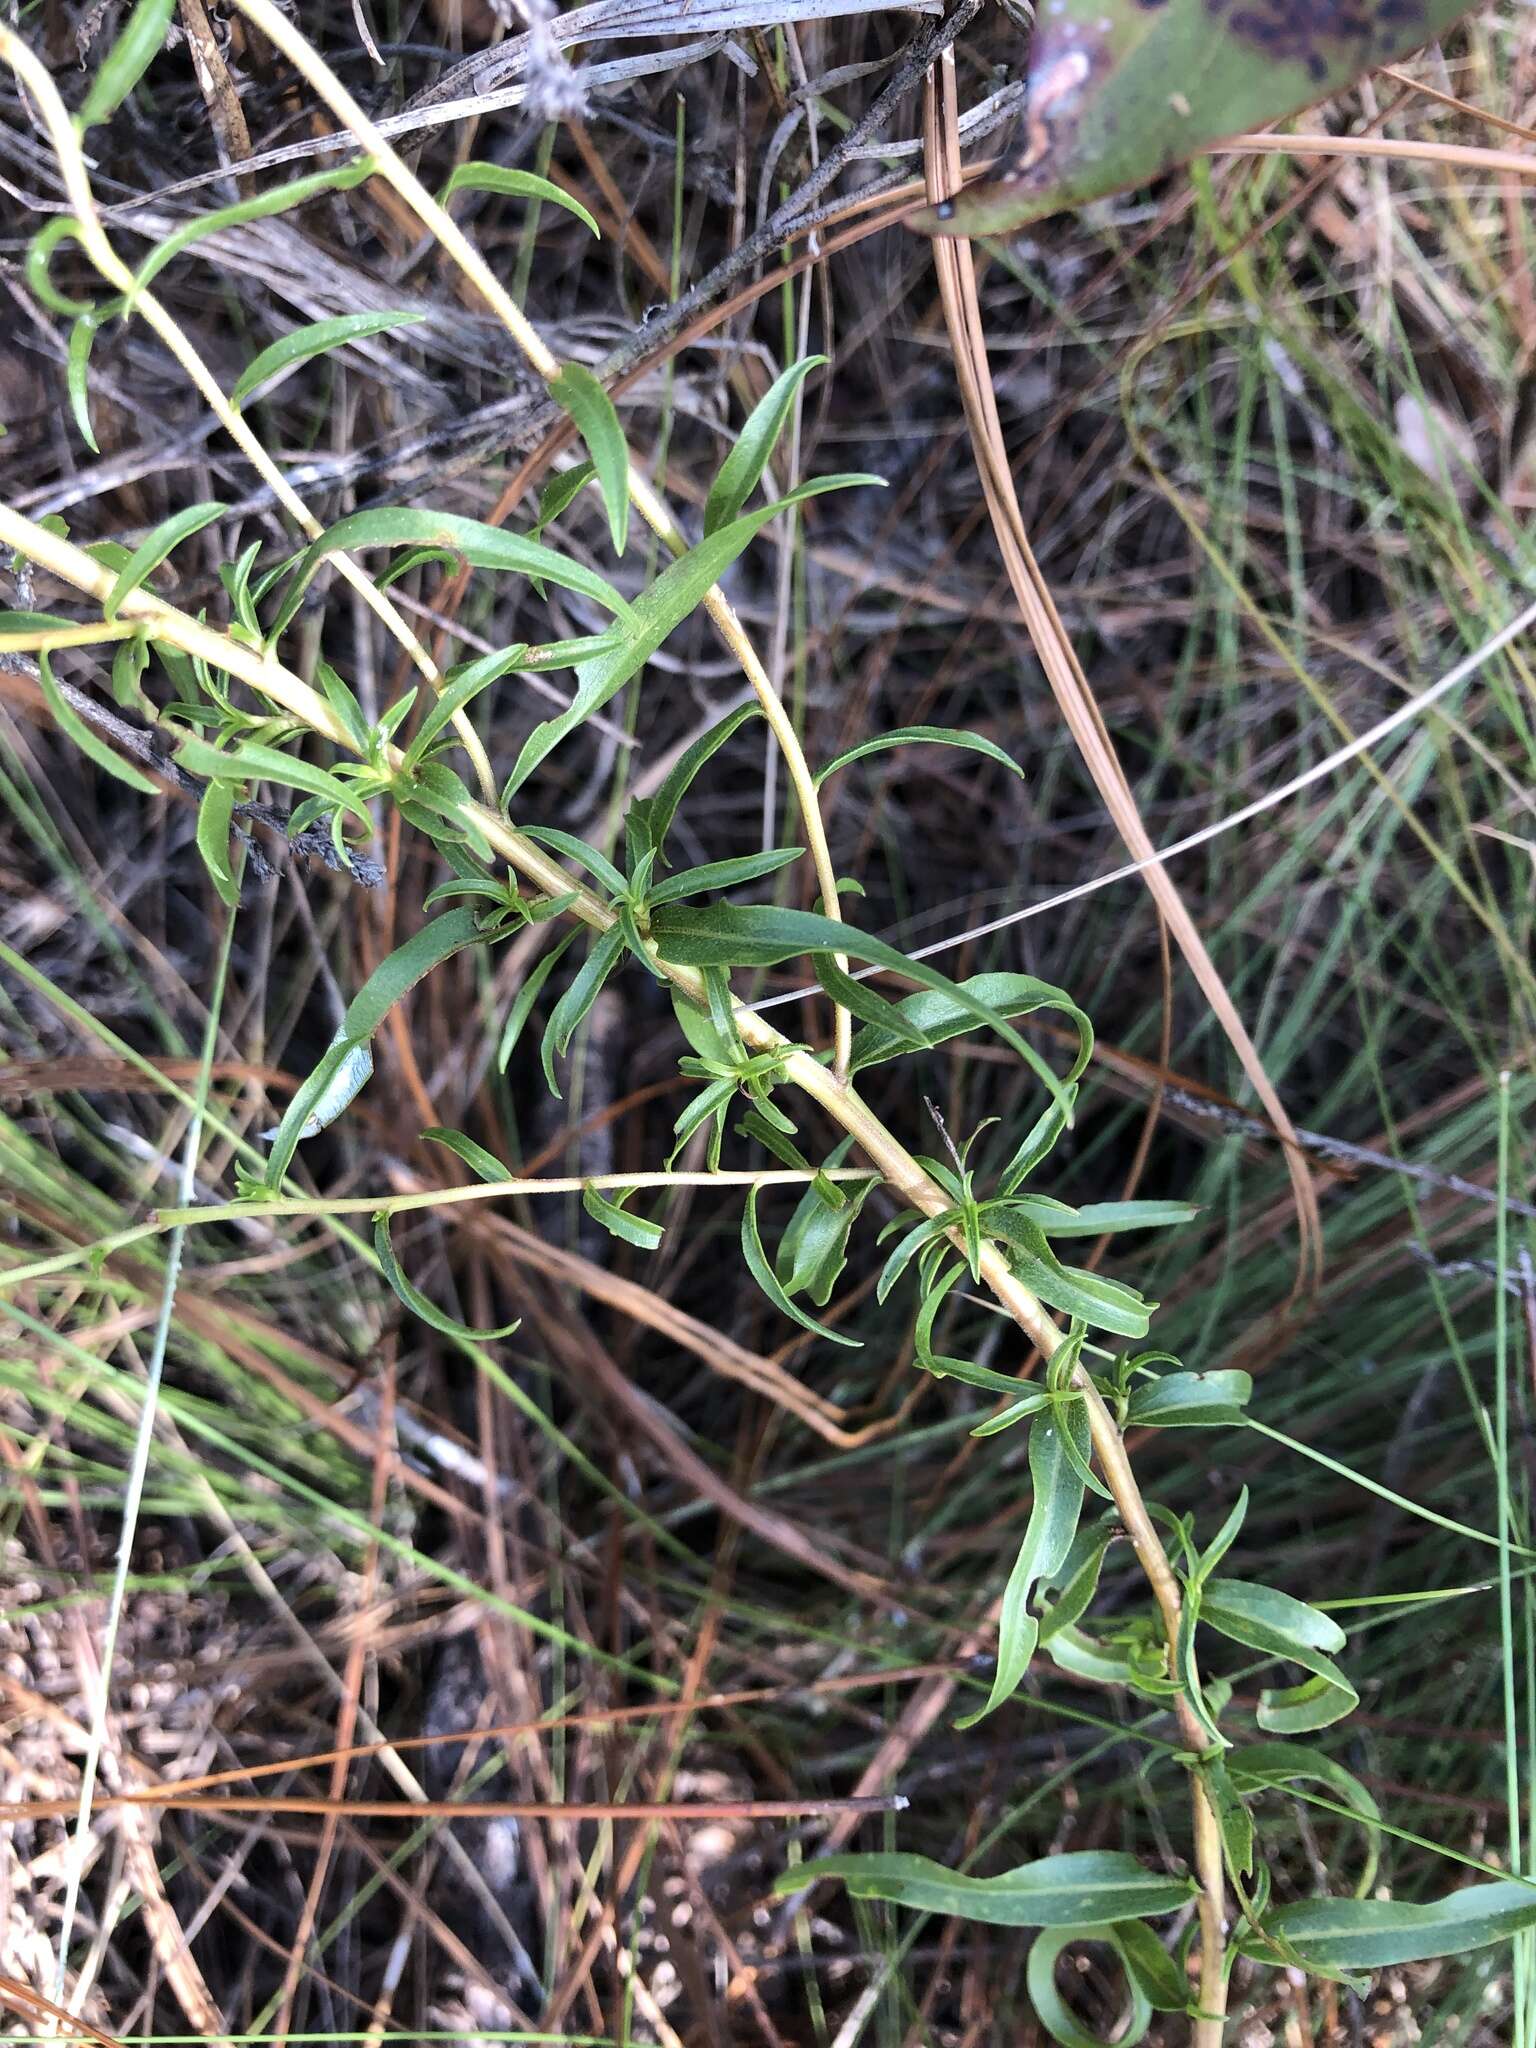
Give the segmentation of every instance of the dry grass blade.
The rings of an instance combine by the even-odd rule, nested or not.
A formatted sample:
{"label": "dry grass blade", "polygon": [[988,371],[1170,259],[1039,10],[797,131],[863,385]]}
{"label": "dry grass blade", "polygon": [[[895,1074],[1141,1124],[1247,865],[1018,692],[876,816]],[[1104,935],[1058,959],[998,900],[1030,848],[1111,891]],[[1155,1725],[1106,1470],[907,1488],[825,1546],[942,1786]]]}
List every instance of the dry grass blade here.
{"label": "dry grass blade", "polygon": [[[1143,871],[1149,889],[1285,1146],[1299,1228],[1298,1292],[1315,1288],[1322,1273],[1322,1230],[1314,1181],[1288,1114],[1268,1076],[1262,1060],[1174,882],[1160,863],[1086,677],[1034,556],[1012,479],[991,376],[969,242],[951,237],[935,244],[935,258],[962,399],[992,524],[1021,613],[1063,717],[1126,846],[1136,860],[1150,863]],[[935,106],[929,165],[929,195],[940,201],[958,185],[960,175],[951,68],[947,59],[940,72],[947,90]]]}

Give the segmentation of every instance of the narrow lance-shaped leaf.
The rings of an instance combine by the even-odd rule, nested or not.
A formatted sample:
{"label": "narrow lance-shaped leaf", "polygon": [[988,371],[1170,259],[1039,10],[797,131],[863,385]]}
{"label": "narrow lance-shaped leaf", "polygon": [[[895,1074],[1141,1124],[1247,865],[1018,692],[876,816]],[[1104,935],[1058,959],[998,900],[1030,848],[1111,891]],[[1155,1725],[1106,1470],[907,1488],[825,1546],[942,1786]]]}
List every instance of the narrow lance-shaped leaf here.
{"label": "narrow lance-shaped leaf", "polygon": [[602,707],[626,684],[684,618],[689,616],[766,522],[789,504],[832,490],[859,484],[884,486],[879,477],[859,474],[817,478],[772,505],[759,508],[711,534],[671,564],[633,604],[621,642],[611,654],[579,668],[577,694],[567,710],[536,728],[526,741],[513,768],[505,795],[514,795],[547,755],[571,732]]}
{"label": "narrow lance-shaped leaf", "polygon": [[620,1191],[617,1200],[610,1199],[597,1189],[587,1185],[582,1192],[583,1206],[587,1214],[613,1236],[640,1249],[648,1251],[656,1249],[664,1235],[663,1227],[629,1212],[622,1205],[631,1190]]}
{"label": "narrow lance-shaped leaf", "polygon": [[140,792],[151,795],[159,794],[158,786],[138,769],[120,757],[86,722],[68,702],[55,680],[47,652],[38,653],[39,677],[44,696],[55,722],[80,751],[117,779]]}
{"label": "narrow lance-shaped leaf", "polygon": [[498,1045],[497,1056],[498,1070],[504,1072],[540,993],[553,968],[579,934],[579,926],[565,934],[539,959],[516,994]]}
{"label": "narrow lance-shaped leaf", "polygon": [[417,506],[393,506],[364,510],[343,518],[314,541],[297,560],[272,627],[274,638],[295,615],[304,592],[328,554],[345,550],[378,547],[440,547],[462,558],[470,567],[501,571],[543,580],[584,595],[615,616],[626,617],[630,609],[615,588],[602,577],[557,550],[474,519]]}
{"label": "narrow lance-shaped leaf", "polygon": [[845,751],[817,771],[814,780],[817,787],[839,770],[860,759],[897,747],[913,744],[936,744],[978,752],[997,762],[1022,779],[1024,771],[999,745],[985,736],[962,730],[936,726],[920,725],[893,729],[878,734]]}
{"label": "narrow lance-shaped leaf", "polygon": [[[780,1241],[774,1268],[788,1295],[803,1293],[818,1307],[826,1307],[844,1266],[851,1229],[875,1181],[875,1177],[840,1189],[841,1207],[832,1207],[814,1184],[807,1189]],[[828,1164],[840,1165],[848,1148],[846,1144],[839,1147]]]}
{"label": "narrow lance-shaped leaf", "polygon": [[589,452],[606,507],[615,552],[622,556],[627,540],[630,507],[628,449],[613,401],[599,379],[583,365],[569,362],[549,385],[551,395],[575,423]]}
{"label": "narrow lance-shaped leaf", "polygon": [[[913,979],[946,998],[946,1008],[993,1030],[1022,1056],[1058,1098],[1065,1088],[1038,1053],[1012,1027],[1005,1016],[975,991],[975,983],[956,984],[925,962],[913,960],[879,938],[816,913],[773,907],[722,904],[699,908],[668,905],[652,919],[652,933],[662,958],[679,964],[707,967],[775,965],[804,954],[839,951]],[[899,1014],[914,1021],[921,1015],[908,1003]],[[1080,1016],[1064,996],[1059,1003]],[[918,1024],[916,1038],[924,1043],[926,1035]]]}
{"label": "narrow lance-shaped leaf", "polygon": [[[1536,1925],[1536,1884],[1511,1879],[1471,1885],[1424,1904],[1368,1899],[1319,1898],[1288,1905],[1265,1916],[1265,1928],[1294,1947],[1310,1965],[1334,1971],[1368,1971],[1461,1954],[1509,1940]],[[1236,1944],[1242,1953],[1270,1959],[1262,1933],[1248,1931]]]}
{"label": "narrow lance-shaped leaf", "polygon": [[1000,1205],[989,1205],[986,1228],[1007,1245],[1010,1264],[1017,1277],[1046,1303],[1084,1321],[1091,1326],[1135,1339],[1146,1336],[1155,1304],[1149,1303],[1127,1285],[1083,1268],[1066,1266],[1056,1258],[1044,1234],[1020,1215]]}
{"label": "narrow lance-shaped leaf", "polygon": [[762,475],[788,419],[798,389],[808,374],[828,361],[824,355],[812,355],[793,364],[778,377],[754,407],[720,469],[705,501],[704,530],[707,536],[733,521],[741,512]]}
{"label": "narrow lance-shaped leaf", "polygon": [[199,851],[218,895],[231,909],[239,903],[239,888],[231,869],[229,849],[235,789],[229,782],[215,781],[209,783],[200,802],[196,828],[196,839]]}
{"label": "narrow lance-shaped leaf", "polygon": [[748,1191],[743,1218],[741,1237],[743,1252],[751,1275],[776,1309],[805,1329],[832,1342],[851,1348],[861,1348],[860,1340],[825,1327],[799,1308],[785,1291],[763,1246],[757,1214],[758,1187],[754,1184]]}
{"label": "narrow lance-shaped leaf", "polygon": [[612,628],[609,633],[533,648],[521,643],[488,653],[448,671],[442,688],[424,714],[405,754],[405,766],[412,771],[426,756],[450,721],[483,691],[513,670],[530,672],[558,665],[574,665],[607,649],[612,640]]}
{"label": "narrow lance-shaped leaf", "polygon": [[801,858],[805,850],[801,847],[767,849],[763,852],[704,864],[668,877],[647,891],[647,900],[653,908],[695,894],[725,890],[764,878]]}
{"label": "narrow lance-shaped leaf", "polygon": [[274,1135],[265,1178],[270,1189],[279,1188],[309,1118],[344,1064],[368,1043],[391,1008],[434,966],[479,938],[475,912],[463,908],[429,922],[378,965],[349,1004],[332,1045],[295,1094]]}
{"label": "narrow lance-shaped leaf", "polygon": [[109,118],[141,78],[163,46],[175,8],[175,0],[138,0],[124,27],[110,47],[95,74],[76,121],[82,131]]}
{"label": "narrow lance-shaped leaf", "polygon": [[1221,1423],[1242,1422],[1242,1410],[1252,1395],[1252,1377],[1239,1369],[1205,1372],[1175,1372],[1138,1384],[1132,1392],[1126,1418],[1128,1426],[1165,1428],[1214,1426]]}
{"label": "narrow lance-shaped leaf", "polygon": [[147,578],[181,542],[219,518],[228,509],[222,502],[208,501],[188,507],[159,523],[133,551],[119,573],[104,602],[104,613],[107,619],[114,619],[123,601],[143,584]]}
{"label": "narrow lance-shaped leaf", "polygon": [[600,238],[600,229],[592,214],[573,196],[551,181],[536,174],[503,166],[483,160],[470,160],[456,167],[439,195],[439,203],[445,203],[461,190],[483,190],[507,196],[526,198],[559,206],[582,220],[594,236]]}
{"label": "narrow lance-shaped leaf", "polygon": [[951,1870],[927,1857],[900,1853],[832,1856],[787,1871],[775,1880],[774,1891],[781,1896],[803,1887],[808,1877],[840,1879],[854,1898],[885,1900],[911,1908],[999,1926],[1047,1928],[1119,1921],[1174,1912],[1195,1895],[1196,1887],[1187,1879],[1169,1878],[1143,1868],[1132,1856],[1118,1851],[1077,1851],[1044,1858],[990,1878],[977,1878]]}
{"label": "narrow lance-shaped leaf", "polygon": [[595,477],[595,467],[588,459],[556,473],[547,481],[540,493],[538,514],[530,531],[530,537],[535,538],[567,509],[585,485]]}
{"label": "narrow lance-shaped leaf", "polygon": [[90,356],[96,334],[107,315],[105,311],[83,313],[72,323],[67,344],[66,381],[72,411],[83,440],[94,454],[100,452],[90,416],[88,378]]}
{"label": "narrow lance-shaped leaf", "polygon": [[616,966],[624,950],[624,938],[616,926],[597,937],[580,969],[550,1015],[541,1044],[541,1057],[548,1086],[557,1099],[561,1094],[554,1071],[554,1058],[565,1054],[577,1028],[592,1006],[611,972]]}
{"label": "narrow lance-shaped leaf", "polygon": [[1346,1676],[1331,1661],[1331,1655],[1345,1648],[1345,1633],[1324,1613],[1272,1587],[1219,1578],[1206,1582],[1201,1597],[1201,1621],[1232,1640],[1297,1664],[1312,1675],[1302,1685],[1286,1690],[1267,1690],[1261,1693],[1257,1716],[1260,1726],[1270,1732],[1285,1735],[1309,1732],[1345,1717],[1358,1703],[1358,1695]]}
{"label": "narrow lance-shaped leaf", "polygon": [[[1030,1611],[1029,1602],[1037,1584],[1053,1577],[1062,1567],[1071,1549],[1081,1513],[1084,1485],[1063,1444],[1064,1430],[1074,1431],[1080,1456],[1087,1457],[1090,1445],[1086,1413],[1080,1400],[1037,1414],[1030,1426],[1029,1459],[1033,1496],[1029,1522],[1005,1592],[999,1626],[998,1662],[986,1705],[955,1724],[962,1730],[974,1724],[1012,1695],[1023,1678],[1039,1638],[1039,1621]],[[1116,1913],[1091,1917],[1119,1918],[1128,1916]]]}
{"label": "narrow lance-shaped leaf", "polygon": [[[972,976],[956,985],[953,997],[944,990],[909,995],[892,1006],[930,1044],[937,1044],[976,1029],[976,1014],[970,999],[976,999],[1001,1016],[1012,1019],[1045,1008],[1062,1011],[1078,1032],[1078,1047],[1066,1079],[1041,1125],[1047,1127],[1050,1143],[1066,1127],[1076,1094],[1071,1084],[1086,1066],[1094,1042],[1088,1018],[1062,989],[1025,974],[987,973]],[[877,1025],[855,1034],[850,1069],[854,1073],[892,1057],[900,1048],[899,1040]]]}
{"label": "narrow lance-shaped leaf", "polygon": [[745,722],[761,715],[759,706],[752,701],[732,709],[683,751],[668,773],[653,799],[632,802],[628,816],[637,816],[645,842],[660,855],[680,802],[706,763],[729,741]]}
{"label": "narrow lance-shaped leaf", "polygon": [[406,311],[376,311],[344,315],[313,322],[279,338],[262,350],[239,376],[230,394],[231,404],[237,408],[269,377],[353,341],[420,321],[424,314]]}
{"label": "narrow lance-shaped leaf", "polygon": [[1049,1237],[1079,1238],[1130,1230],[1174,1227],[1192,1221],[1200,1212],[1196,1206],[1172,1201],[1147,1199],[1086,1204],[1076,1209],[1054,1204],[1057,1214],[1036,1218]]}
{"label": "narrow lance-shaped leaf", "polygon": [[1155,179],[1220,139],[1271,124],[1341,90],[1371,69],[1391,63],[1444,32],[1467,10],[1463,0],[1223,0],[1057,0],[1037,10],[1029,48],[1029,116],[1022,153],[997,180],[972,187],[947,206],[919,216],[917,225],[939,233],[1004,234],[1034,219]]}
{"label": "narrow lance-shaped leaf", "polygon": [[393,1250],[387,1213],[379,1213],[374,1220],[374,1250],[385,1278],[404,1305],[430,1327],[444,1334],[479,1342],[493,1341],[511,1335],[520,1326],[516,1320],[502,1326],[484,1329],[470,1328],[437,1307],[403,1274]]}
{"label": "narrow lance-shaped leaf", "polygon": [[429,1127],[420,1133],[423,1140],[441,1144],[451,1151],[485,1183],[495,1183],[512,1177],[510,1169],[485,1148],[462,1132],[446,1127]]}
{"label": "narrow lance-shaped leaf", "polygon": [[348,785],[329,772],[280,749],[247,740],[228,750],[216,748],[193,735],[183,739],[178,750],[178,762],[188,771],[211,779],[228,780],[240,777],[273,781],[319,798],[328,805],[349,811],[371,833],[373,822],[365,806]]}
{"label": "narrow lance-shaped leaf", "polygon": [[283,183],[267,191],[194,218],[158,243],[136,275],[133,290],[141,292],[171,260],[214,232],[277,215],[326,192],[351,189],[365,181],[373,171],[372,159],[363,158]]}

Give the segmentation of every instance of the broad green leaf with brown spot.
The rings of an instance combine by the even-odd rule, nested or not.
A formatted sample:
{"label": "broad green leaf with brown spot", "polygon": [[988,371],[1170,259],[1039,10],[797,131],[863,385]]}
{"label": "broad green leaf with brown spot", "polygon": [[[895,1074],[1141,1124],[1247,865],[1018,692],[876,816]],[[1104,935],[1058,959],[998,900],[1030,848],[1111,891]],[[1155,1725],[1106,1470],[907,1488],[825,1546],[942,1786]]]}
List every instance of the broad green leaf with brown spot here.
{"label": "broad green leaf with brown spot", "polygon": [[1029,109],[1017,156],[1001,177],[956,196],[951,208],[920,215],[916,224],[931,231],[972,234],[1006,233],[1027,222],[1148,181],[1174,168],[1214,142],[1284,119],[1434,40],[1467,11],[1464,0],[1040,0],[1029,56]]}

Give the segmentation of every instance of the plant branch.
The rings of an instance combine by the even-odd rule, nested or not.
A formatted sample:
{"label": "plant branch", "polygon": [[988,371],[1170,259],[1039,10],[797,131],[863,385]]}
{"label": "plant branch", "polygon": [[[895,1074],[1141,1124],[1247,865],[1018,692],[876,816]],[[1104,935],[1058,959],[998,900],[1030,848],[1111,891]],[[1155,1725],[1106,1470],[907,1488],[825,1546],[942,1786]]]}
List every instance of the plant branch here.
{"label": "plant branch", "polygon": [[[236,0],[241,11],[267,36],[356,137],[385,179],[434,236],[506,328],[534,371],[549,385],[558,377],[563,367],[458,224],[406,166],[385,137],[298,30],[270,0]],[[752,687],[783,756],[800,809],[826,916],[841,921],[837,878],[811,772],[793,724],[749,636],[721,587],[715,584],[703,598],[703,606]],[[675,556],[687,551],[688,541],[659,497],[631,459],[628,470],[628,493],[636,511]],[[852,1028],[851,1015],[834,1003],[835,1069],[846,1076]],[[846,971],[847,961],[838,955],[838,965]]]}
{"label": "plant branch", "polygon": [[[48,71],[18,35],[0,23],[0,55],[34,99],[56,157],[84,250],[104,279],[122,293],[165,344],[220,423],[260,475],[280,505],[312,541],[325,530],[249,427],[178,323],[148,287],[139,287],[132,272],[118,255],[101,221],[78,136]],[[332,558],[342,576],[383,623],[433,689],[441,688],[440,671],[391,600],[350,557],[338,551]],[[471,760],[484,797],[494,803],[497,786],[481,740],[462,711],[454,715],[453,726]]]}
{"label": "plant branch", "polygon": [[[1074,733],[1123,831],[1146,836],[1104,735],[1104,758],[1098,759],[1093,742],[1100,732],[1097,710],[1051,607],[1031,603],[1039,578],[1021,525],[990,390],[970,246],[964,238],[940,238],[934,246],[936,268],[965,410],[995,533],[1032,639]],[[1084,1366],[1077,1364],[1072,1379],[1086,1400],[1093,1448],[1160,1611],[1171,1672],[1182,1684],[1199,1685],[1192,1651],[1180,1658],[1181,1598],[1179,1582],[1141,1497],[1123,1439]],[[1194,2025],[1194,2048],[1222,2048],[1226,1994],[1226,1887],[1221,1832],[1197,1761],[1189,1767],[1201,1951],[1200,2010]],[[945,51],[928,83],[924,127],[930,198],[947,200],[961,183],[953,52]],[[1203,954],[1183,904],[1169,888],[1153,887],[1198,975]],[[1189,1694],[1181,1689],[1174,1702],[1186,1746],[1199,1757],[1211,1740]],[[1003,1273],[984,1275],[1005,1307],[1012,1276],[1002,1259]],[[1070,674],[1063,677],[1052,657],[1066,655]],[[1265,1080],[1265,1107],[1279,1107]],[[1282,1108],[1276,1119],[1288,1131]],[[1156,870],[1148,881],[1166,881]]]}

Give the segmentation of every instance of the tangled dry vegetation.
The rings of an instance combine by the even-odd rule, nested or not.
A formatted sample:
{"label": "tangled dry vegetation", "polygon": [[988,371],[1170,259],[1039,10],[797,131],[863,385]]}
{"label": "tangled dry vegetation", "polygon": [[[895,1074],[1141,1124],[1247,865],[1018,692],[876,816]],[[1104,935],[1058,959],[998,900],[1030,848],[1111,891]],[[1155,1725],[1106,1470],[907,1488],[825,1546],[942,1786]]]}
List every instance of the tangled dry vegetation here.
{"label": "tangled dry vegetation", "polygon": [[[989,1672],[991,1610],[1029,1506],[1022,1446],[970,1438],[987,1397],[911,1372],[910,1313],[876,1298],[873,1232],[825,1316],[864,1348],[834,1351],[779,1319],[741,1271],[735,1207],[677,1188],[654,1254],[606,1236],[572,1199],[442,1209],[396,1231],[416,1283],[475,1326],[523,1320],[507,1341],[475,1345],[405,1316],[334,1216],[241,1221],[189,1237],[121,1630],[66,2002],[115,2037],[491,2038],[848,2044],[1032,2039],[1016,1935],[768,1885],[831,1839],[1000,1864],[1069,1847],[1183,1854],[1182,1778],[1139,1704],[1050,1671],[975,1733],[952,1724]],[[696,516],[735,426],[788,360],[818,351],[776,479],[865,470],[887,479],[767,527],[729,586],[817,760],[893,726],[949,724],[986,735],[1025,770],[937,747],[872,756],[826,785],[825,819],[862,923],[963,972],[1021,968],[1070,989],[1100,1040],[1050,1191],[1071,1202],[1156,1192],[1200,1203],[1195,1227],[1114,1247],[1110,1263],[1162,1304],[1154,1334],[1188,1363],[1254,1372],[1258,1429],[1139,1446],[1162,1500],[1219,1520],[1245,1483],[1261,1576],[1313,1601],[1346,1600],[1361,1707],[1335,1748],[1388,1814],[1381,1883],[1408,1899],[1506,1856],[1502,1637],[1481,1530],[1530,1487],[1531,1215],[1532,676],[1518,644],[1423,719],[1169,868],[1302,1139],[1323,1230],[1320,1272],[1300,1261],[1293,1181],[1233,1052],[1136,878],[1058,900],[1126,857],[1001,573],[927,240],[849,208],[924,171],[923,76],[950,45],[971,153],[997,148],[1017,114],[1020,31],[1000,11],[823,4],[600,5],[579,48],[473,0],[322,0],[301,25],[435,190],[468,155],[548,174],[598,221],[484,190],[457,212],[557,352],[608,379],[629,438],[677,508]],[[1530,206],[1513,174],[1404,155],[1236,155],[978,249],[980,319],[1022,517],[1153,841],[1165,845],[1269,794],[1433,681],[1518,611],[1528,587],[1536,308]],[[196,796],[89,651],[58,663],[71,704],[157,773],[152,801],[101,775],[55,727],[27,662],[0,667],[0,1162],[9,1264],[110,1235],[172,1199],[225,917],[195,850]],[[248,407],[262,440],[322,522],[383,502],[530,522],[559,415],[454,269],[378,181],[204,239],[156,287],[224,385],[289,327],[371,309],[414,320],[300,367]],[[0,1950],[11,1983],[51,1998],[125,1468],[166,1273],[157,1238],[3,1299]],[[374,1081],[299,1160],[327,1198],[435,1187],[463,1177],[421,1128],[456,1127],[523,1172],[636,1173],[664,1159],[687,1084],[666,991],[633,971],[605,990],[550,1099],[528,1042],[502,1073],[496,1043],[533,948],[446,962],[379,1034]],[[68,398],[66,323],[37,298],[22,261],[60,186],[30,108],[4,81],[0,499],[85,541],[135,539],[184,504],[229,505],[154,581],[187,612],[227,616],[219,570],[252,541],[291,548],[285,516],[144,326],[104,326],[92,353],[89,452]],[[416,927],[443,865],[396,814],[354,872],[258,807],[218,1033],[198,1200],[232,1192],[233,1140],[271,1126],[372,967]],[[135,261],[190,215],[321,161],[334,123],[293,69],[234,15],[181,0],[177,44],[91,146],[110,232]],[[744,690],[702,615],[544,768],[540,822],[596,840]],[[1526,151],[1536,110],[1536,12],[1507,3],[1302,126]],[[1515,1987],[1499,1955],[1384,1974],[1371,1992],[1237,1975],[1245,2041],[1508,2039]],[[907,1141],[937,1151],[924,1094],[952,1133],[1031,1118],[1029,1074],[1003,1047],[962,1039],[870,1092]],[[417,634],[445,662],[529,636],[528,592],[426,560],[393,588]],[[788,794],[756,726],[702,780],[678,827],[691,860],[775,844]],[[301,615],[304,659],[341,668],[372,718],[409,673],[374,613],[338,582]],[[1270,1821],[1291,1894],[1357,1866],[1358,1836],[1329,1810],[1276,1799]],[[20,22],[69,95],[105,24],[101,7],[46,0]],[[503,773],[563,679],[479,700],[486,752]],[[1486,1417],[1501,1300],[1520,1389],[1512,1474],[1491,1472]],[[1509,1267],[1494,1265],[1497,1076],[1510,1073]],[[818,1043],[826,1009],[787,968],[759,978],[789,1033]],[[1004,1323],[957,1296],[950,1345],[1011,1370]],[[611,571],[599,507],[565,515],[565,546]],[[1086,2026],[1112,2025],[1116,1987],[1086,1967],[1071,1994]],[[120,1795],[174,1779],[192,1791],[152,1822]],[[1231,1656],[1234,1721],[1252,1714],[1254,1664]],[[1137,1594],[1135,1565],[1110,1552],[1107,1608]],[[908,1810],[865,1818],[832,1802],[895,1791]],[[563,632],[591,630],[579,597],[550,593]],[[8,601],[45,610],[59,593],[22,575]],[[655,562],[638,540],[616,575],[637,590]]]}

